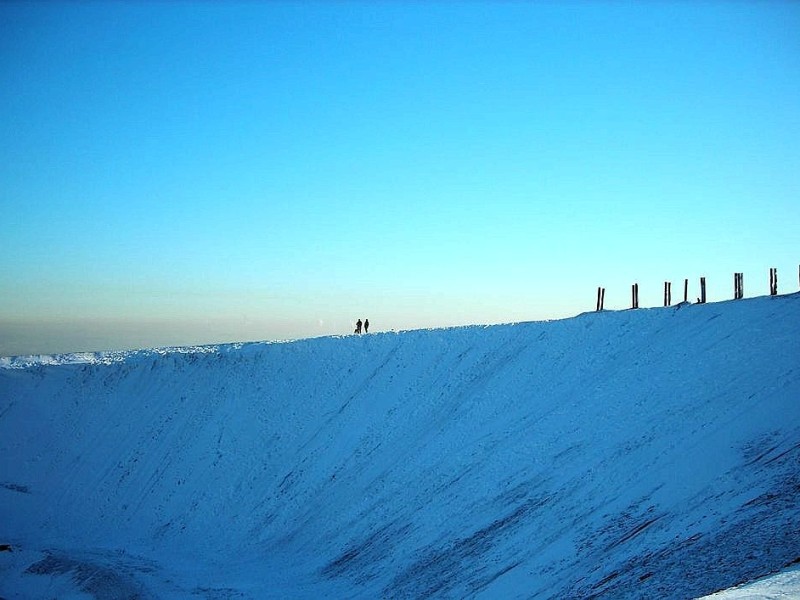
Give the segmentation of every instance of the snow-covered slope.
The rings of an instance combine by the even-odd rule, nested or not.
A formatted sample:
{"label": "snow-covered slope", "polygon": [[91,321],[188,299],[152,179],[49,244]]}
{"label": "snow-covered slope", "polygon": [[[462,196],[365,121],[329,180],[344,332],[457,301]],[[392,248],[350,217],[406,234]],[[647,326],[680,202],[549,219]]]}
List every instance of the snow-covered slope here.
{"label": "snow-covered slope", "polygon": [[11,544],[13,552],[0,552],[0,596],[11,597],[304,598],[517,598],[692,598],[775,572],[800,557],[800,294],[713,304],[587,314],[564,321],[326,338],[292,342],[5,361],[0,369],[0,544]]}
{"label": "snow-covered slope", "polygon": [[781,572],[738,587],[722,591],[706,596],[701,600],[795,600],[800,597],[800,567],[795,567],[788,568]]}

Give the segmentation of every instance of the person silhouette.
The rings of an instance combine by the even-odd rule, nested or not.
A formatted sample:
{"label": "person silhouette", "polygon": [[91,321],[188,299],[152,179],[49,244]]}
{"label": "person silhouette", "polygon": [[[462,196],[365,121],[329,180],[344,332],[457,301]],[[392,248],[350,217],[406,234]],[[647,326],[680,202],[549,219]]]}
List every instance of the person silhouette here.
{"label": "person silhouette", "polygon": [[369,324],[369,320],[367,319],[365,319],[364,324],[364,333],[368,333]]}
{"label": "person silhouette", "polygon": [[357,334],[361,334],[362,330],[362,323],[361,319],[358,319],[356,326],[355,333]]}

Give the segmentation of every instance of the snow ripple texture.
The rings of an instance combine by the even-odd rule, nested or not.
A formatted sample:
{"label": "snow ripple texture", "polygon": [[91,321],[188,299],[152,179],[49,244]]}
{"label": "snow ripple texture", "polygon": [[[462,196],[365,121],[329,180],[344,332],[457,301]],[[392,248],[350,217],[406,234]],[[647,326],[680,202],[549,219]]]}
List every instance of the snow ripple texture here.
{"label": "snow ripple texture", "polygon": [[587,314],[561,321],[325,338],[282,343],[5,359],[0,364],[0,545],[0,596],[17,598],[88,597],[117,598],[694,598],[751,581],[798,561],[800,547],[800,294],[713,304]]}

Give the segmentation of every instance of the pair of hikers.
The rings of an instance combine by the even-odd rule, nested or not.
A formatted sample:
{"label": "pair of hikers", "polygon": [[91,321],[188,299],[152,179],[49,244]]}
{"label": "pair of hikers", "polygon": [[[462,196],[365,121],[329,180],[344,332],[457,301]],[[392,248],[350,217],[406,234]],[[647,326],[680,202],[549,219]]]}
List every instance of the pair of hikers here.
{"label": "pair of hikers", "polygon": [[[356,328],[354,333],[359,334],[363,333],[362,332],[362,322],[360,318],[356,323]],[[363,323],[363,331],[364,333],[368,333],[369,324],[369,320],[365,319]]]}

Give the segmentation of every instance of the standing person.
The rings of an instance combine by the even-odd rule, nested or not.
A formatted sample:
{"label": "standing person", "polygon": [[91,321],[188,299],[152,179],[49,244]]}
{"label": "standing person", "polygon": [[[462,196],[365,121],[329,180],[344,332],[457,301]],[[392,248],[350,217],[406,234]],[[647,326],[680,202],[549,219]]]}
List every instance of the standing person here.
{"label": "standing person", "polygon": [[369,320],[367,319],[365,319],[364,324],[364,333],[368,333],[369,324]]}
{"label": "standing person", "polygon": [[361,334],[362,330],[362,322],[360,318],[359,318],[356,324],[355,334]]}

